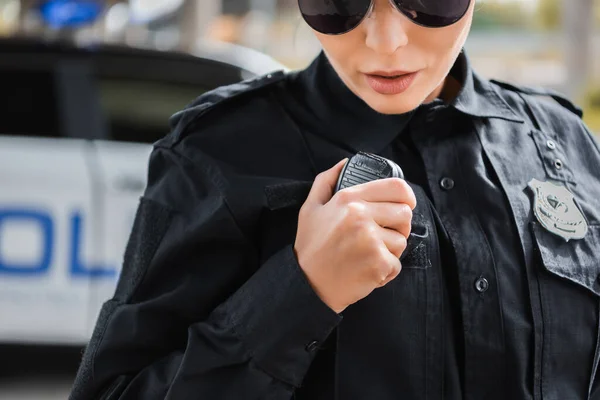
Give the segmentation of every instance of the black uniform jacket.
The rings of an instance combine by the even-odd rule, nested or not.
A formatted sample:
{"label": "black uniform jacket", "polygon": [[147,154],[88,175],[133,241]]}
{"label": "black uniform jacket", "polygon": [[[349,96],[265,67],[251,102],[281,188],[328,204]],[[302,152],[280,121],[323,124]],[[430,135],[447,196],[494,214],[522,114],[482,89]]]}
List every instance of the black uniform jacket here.
{"label": "black uniform jacket", "polygon": [[[464,86],[451,105],[438,99],[404,115],[379,115],[348,90],[321,53],[307,69],[290,73],[275,73],[209,92],[172,118],[172,133],[156,143],[150,160],[148,186],[140,202],[116,293],[103,306],[73,389],[71,399],[240,399],[379,400],[532,399],[555,400],[600,399],[600,380],[595,377],[600,356],[600,147],[582,121],[580,109],[556,94],[483,79],[472,71],[466,55],[461,54],[451,72]],[[293,251],[299,211],[317,174],[360,150],[376,153],[398,162],[418,199],[400,276],[338,315],[322,302],[306,280]],[[566,240],[551,231],[567,210],[589,228],[583,238]],[[550,182],[571,195],[553,195]],[[531,181],[545,185],[536,193]]]}

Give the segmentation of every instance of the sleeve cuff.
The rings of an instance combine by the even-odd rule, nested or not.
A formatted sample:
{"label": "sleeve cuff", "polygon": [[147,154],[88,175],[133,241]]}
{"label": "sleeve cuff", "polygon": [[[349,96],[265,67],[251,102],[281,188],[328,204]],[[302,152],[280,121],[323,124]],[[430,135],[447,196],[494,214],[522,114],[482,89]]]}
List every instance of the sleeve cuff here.
{"label": "sleeve cuff", "polygon": [[295,256],[292,245],[288,245],[274,255],[231,297],[221,306],[223,314],[228,316],[228,322],[250,352],[254,363],[260,368],[277,379],[299,387],[318,349],[340,322],[342,318],[321,300],[311,287]]}

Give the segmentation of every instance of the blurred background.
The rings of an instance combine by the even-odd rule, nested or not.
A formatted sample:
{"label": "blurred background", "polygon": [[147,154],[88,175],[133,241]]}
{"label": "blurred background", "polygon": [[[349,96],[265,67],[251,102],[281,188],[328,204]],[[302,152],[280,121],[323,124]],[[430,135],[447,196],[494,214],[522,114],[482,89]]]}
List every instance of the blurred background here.
{"label": "blurred background", "polygon": [[[319,51],[318,43],[300,17],[295,0],[0,0],[0,247],[0,399],[66,399],[82,350],[89,338],[101,304],[112,295],[139,197],[145,186],[147,159],[153,142],[168,132],[168,118],[206,90],[279,69],[304,68]],[[520,84],[549,87],[566,94],[585,110],[585,120],[593,132],[600,133],[600,0],[480,0],[477,5],[473,29],[465,47],[479,74]]]}

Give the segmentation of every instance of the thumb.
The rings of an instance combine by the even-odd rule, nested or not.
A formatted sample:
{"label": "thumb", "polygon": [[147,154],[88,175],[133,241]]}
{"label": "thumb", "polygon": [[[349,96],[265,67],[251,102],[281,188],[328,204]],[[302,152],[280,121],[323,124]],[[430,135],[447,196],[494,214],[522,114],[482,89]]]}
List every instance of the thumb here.
{"label": "thumb", "polygon": [[329,201],[334,194],[334,191],[340,174],[348,158],[344,158],[331,168],[322,172],[316,177],[306,201],[306,203],[317,205],[323,205]]}

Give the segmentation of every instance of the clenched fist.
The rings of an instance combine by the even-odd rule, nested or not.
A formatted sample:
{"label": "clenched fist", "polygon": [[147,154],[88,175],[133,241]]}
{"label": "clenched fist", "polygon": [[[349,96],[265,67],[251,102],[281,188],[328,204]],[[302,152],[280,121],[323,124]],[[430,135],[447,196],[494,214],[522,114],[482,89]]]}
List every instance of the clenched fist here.
{"label": "clenched fist", "polygon": [[383,286],[399,275],[401,269],[400,257],[406,247],[411,228],[412,212],[416,206],[416,198],[411,188],[404,180],[397,178],[386,178],[346,188],[334,194],[338,177],[347,159],[344,159],[330,169],[318,175],[305,202],[300,210],[294,251],[301,267],[316,293],[330,308],[339,313],[352,304],[366,297],[375,289]]}

